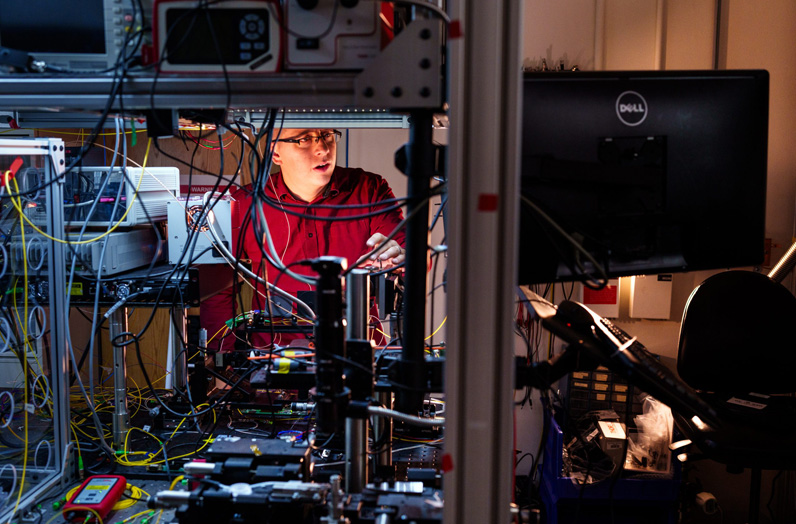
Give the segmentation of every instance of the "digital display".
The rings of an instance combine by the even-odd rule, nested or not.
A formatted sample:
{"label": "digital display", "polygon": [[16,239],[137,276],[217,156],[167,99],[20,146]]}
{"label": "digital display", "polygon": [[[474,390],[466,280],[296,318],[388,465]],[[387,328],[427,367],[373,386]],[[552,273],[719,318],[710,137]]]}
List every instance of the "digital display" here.
{"label": "digital display", "polygon": [[119,480],[115,478],[98,478],[90,481],[79,493],[72,502],[72,504],[79,505],[92,505],[100,503],[111,489]]}
{"label": "digital display", "polygon": [[104,19],[104,0],[72,0],[68,2],[61,0],[3,0],[0,21],[0,44],[4,47],[34,53],[63,53],[104,54],[106,50]]}
{"label": "digital display", "polygon": [[246,64],[270,51],[269,46],[269,13],[267,9],[227,9],[223,8],[205,9],[172,8],[166,12],[167,32],[165,47],[165,58],[170,64],[187,65],[201,65],[210,64],[239,65]]}

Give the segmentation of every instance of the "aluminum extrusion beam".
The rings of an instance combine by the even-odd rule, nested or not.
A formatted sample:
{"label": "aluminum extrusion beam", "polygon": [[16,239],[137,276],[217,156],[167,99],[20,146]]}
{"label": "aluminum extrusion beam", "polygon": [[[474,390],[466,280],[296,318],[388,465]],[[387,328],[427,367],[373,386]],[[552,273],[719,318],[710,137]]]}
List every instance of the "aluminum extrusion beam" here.
{"label": "aluminum extrusion beam", "polygon": [[449,214],[448,319],[447,342],[452,349],[446,352],[446,414],[445,451],[451,467],[445,475],[444,523],[510,523],[511,483],[513,456],[512,428],[513,392],[513,291],[516,283],[519,198],[521,83],[522,2],[511,0],[450,2],[450,18],[459,21],[464,37],[449,42],[451,126],[449,153]]}
{"label": "aluminum extrusion beam", "polygon": [[[130,112],[155,108],[163,109],[199,108],[208,109],[219,108],[242,109],[268,107],[307,107],[326,108],[355,106],[354,85],[355,76],[342,74],[328,75],[294,73],[271,75],[267,77],[229,77],[227,84],[223,76],[211,76],[161,75],[156,78],[150,75],[130,75],[125,79],[121,96],[116,99],[111,110],[118,111],[123,107]],[[20,74],[0,77],[0,109],[13,110],[100,110],[104,108],[115,82],[112,76],[52,76]]]}

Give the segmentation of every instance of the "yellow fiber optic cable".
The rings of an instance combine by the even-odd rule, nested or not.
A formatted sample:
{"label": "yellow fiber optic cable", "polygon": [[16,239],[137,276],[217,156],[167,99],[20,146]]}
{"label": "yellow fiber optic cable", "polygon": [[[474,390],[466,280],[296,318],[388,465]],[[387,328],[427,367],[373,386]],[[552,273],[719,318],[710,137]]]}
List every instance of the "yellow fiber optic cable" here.
{"label": "yellow fiber optic cable", "polygon": [[[59,243],[77,245],[89,244],[98,241],[116,230],[124,220],[131,209],[137,197],[140,186],[146,171],[146,165],[152,141],[150,137],[147,147],[142,168],[142,172],[137,183],[136,189],[130,202],[119,221],[102,234],[96,237],[86,240],[72,242],[53,237],[42,231],[25,215],[22,209],[21,204],[21,197],[17,197],[20,202],[18,202],[12,197],[12,203],[20,215],[33,229],[46,238]],[[13,180],[16,191],[19,193],[19,188],[15,177]],[[5,173],[5,181],[7,185],[9,173]]]}

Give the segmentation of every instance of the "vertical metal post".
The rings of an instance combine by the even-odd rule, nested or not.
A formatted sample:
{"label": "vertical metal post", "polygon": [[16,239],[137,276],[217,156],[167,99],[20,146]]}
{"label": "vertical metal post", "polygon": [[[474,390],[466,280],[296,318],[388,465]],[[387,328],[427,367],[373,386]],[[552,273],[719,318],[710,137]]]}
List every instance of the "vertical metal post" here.
{"label": "vertical metal post", "polygon": [[175,307],[171,309],[171,319],[170,330],[171,342],[174,353],[173,369],[174,379],[173,385],[176,390],[185,391],[188,385],[187,352],[185,347],[183,347],[183,343],[187,344],[187,314],[186,309],[179,307]]}
{"label": "vertical metal post", "polygon": [[[367,484],[368,478],[368,423],[367,418],[355,418],[347,415],[345,423],[346,430],[345,439],[346,462],[345,467],[345,490],[348,494],[361,492]],[[362,269],[353,269],[346,277],[346,338],[349,343],[356,341],[363,343],[368,340],[368,329],[370,286],[369,271]],[[361,373],[352,373],[351,378],[358,377],[362,379],[356,382],[365,382],[365,378],[370,381],[371,386],[369,391],[364,383],[362,387],[358,384],[349,385],[352,392],[352,400],[366,401],[365,396],[372,392],[373,377],[368,377],[359,377]],[[371,369],[373,360],[372,351],[356,356],[369,359]],[[349,358],[354,359],[355,355],[349,354]]]}
{"label": "vertical metal post", "polygon": [[[68,353],[65,327],[69,318],[66,308],[66,287],[67,283],[63,243],[51,241],[48,253],[50,313],[50,346],[51,364],[50,377],[53,402],[54,448],[54,459],[59,464],[65,464],[64,447],[59,445],[71,441],[70,422]],[[57,178],[60,182],[52,184],[49,178],[46,190],[50,233],[56,238],[63,239],[65,235],[63,209],[63,173],[65,166],[64,142],[60,139],[49,139],[48,147],[53,179]],[[71,472],[58,465],[61,488],[74,479]],[[49,482],[41,482],[38,487],[44,491],[48,489]],[[36,501],[35,488],[29,495]]]}
{"label": "vertical metal post", "polygon": [[751,468],[750,485],[750,499],[748,513],[747,524],[758,524],[760,520],[760,494],[762,478],[762,472],[761,468],[753,467]]}
{"label": "vertical metal post", "polygon": [[448,40],[450,119],[455,123],[450,132],[449,160],[450,218],[448,230],[448,344],[445,375],[446,401],[445,455],[451,467],[445,475],[444,522],[462,524],[491,522],[510,523],[511,483],[513,456],[512,428],[513,362],[513,290],[516,286],[520,151],[522,12],[524,2],[512,0],[463,0],[448,3],[450,17],[462,28],[463,37]]}
{"label": "vertical metal post", "polygon": [[415,414],[421,410],[427,383],[424,356],[426,283],[427,271],[428,227],[430,181],[434,170],[434,151],[432,138],[433,124],[433,110],[415,110],[411,114],[407,161],[408,193],[408,213],[413,213],[406,225],[405,253],[406,259],[404,282],[402,352],[398,365],[399,374],[407,389],[401,389],[396,396],[397,410]]}
{"label": "vertical metal post", "polygon": [[[375,441],[384,440],[378,451],[374,457],[375,463],[374,465],[378,467],[388,466],[392,466],[392,450],[393,422],[392,418],[386,417],[375,417],[373,424],[373,432]],[[388,409],[393,409],[393,401],[391,392],[379,392],[377,395],[377,402]]]}
{"label": "vertical metal post", "polygon": [[[126,368],[126,346],[119,346],[113,345],[113,363],[114,373],[113,377],[114,393],[114,409],[112,419],[113,442],[117,449],[121,449],[124,443],[125,436],[129,429],[129,414],[127,406]],[[109,335],[111,341],[120,342],[119,335],[128,331],[127,314],[127,308],[121,307],[112,313],[109,319]]]}
{"label": "vertical metal post", "polygon": [[345,421],[345,452],[346,456],[345,469],[345,492],[348,494],[360,493],[366,485],[368,480],[367,467],[367,419],[359,419],[347,417]]}
{"label": "vertical metal post", "polygon": [[346,275],[346,338],[364,340],[368,338],[369,301],[370,291],[370,282],[369,271],[365,269],[354,269]]}

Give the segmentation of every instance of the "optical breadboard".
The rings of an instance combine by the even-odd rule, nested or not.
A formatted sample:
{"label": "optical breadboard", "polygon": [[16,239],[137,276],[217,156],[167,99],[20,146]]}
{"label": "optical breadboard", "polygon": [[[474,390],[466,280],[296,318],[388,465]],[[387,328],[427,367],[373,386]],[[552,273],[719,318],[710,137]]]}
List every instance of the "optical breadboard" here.
{"label": "optical breadboard", "polygon": [[[82,225],[104,227],[112,224],[126,227],[144,225],[152,222],[165,220],[167,216],[166,203],[180,196],[180,179],[179,170],[175,167],[149,167],[145,169],[129,167],[81,167],[67,173],[64,178],[64,221],[67,226],[78,226]],[[43,223],[46,219],[46,210],[32,206],[27,211],[35,223]]]}
{"label": "optical breadboard", "polygon": [[209,223],[213,223],[217,234],[228,250],[232,249],[231,205],[233,200],[227,196],[217,201],[211,199],[210,204],[213,209],[207,210],[200,198],[186,200],[172,201],[168,203],[168,248],[170,264],[218,264],[227,262],[214,246],[214,240],[209,229]]}
{"label": "optical breadboard", "polygon": [[285,6],[288,31],[285,68],[295,70],[362,70],[381,52],[381,36],[379,16],[379,4],[375,2],[340,2],[336,0],[320,0],[314,3],[296,0],[289,0]]}

